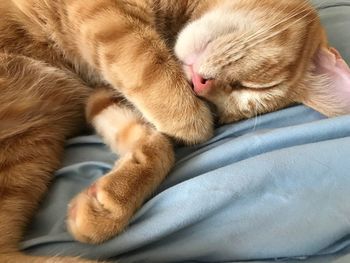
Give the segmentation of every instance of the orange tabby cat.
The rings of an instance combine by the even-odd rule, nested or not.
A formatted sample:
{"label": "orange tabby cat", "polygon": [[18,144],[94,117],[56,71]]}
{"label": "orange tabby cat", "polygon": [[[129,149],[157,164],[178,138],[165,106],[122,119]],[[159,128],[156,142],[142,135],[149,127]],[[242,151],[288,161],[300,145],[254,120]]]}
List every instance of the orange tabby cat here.
{"label": "orange tabby cat", "polygon": [[[113,237],[125,228],[134,212],[166,176],[174,161],[173,147],[168,135],[188,143],[202,142],[212,134],[212,117],[206,105],[195,97],[195,93],[214,104],[220,122],[225,123],[275,110],[296,102],[302,102],[330,116],[350,112],[349,69],[336,51],[329,48],[316,11],[306,1],[254,0],[145,0],[83,0],[6,0],[0,2],[0,86],[1,90],[0,101],[0,262],[89,262],[78,258],[50,258],[26,256],[18,252],[18,246],[27,222],[47,189],[52,173],[59,165],[65,139],[79,133],[84,125],[83,108],[88,97],[86,116],[113,150],[122,154],[114,169],[72,200],[68,213],[68,228],[75,238],[83,242],[98,243]],[[99,87],[91,96],[91,87]],[[193,92],[187,81],[193,83]],[[181,70],[183,64],[185,75]]]}

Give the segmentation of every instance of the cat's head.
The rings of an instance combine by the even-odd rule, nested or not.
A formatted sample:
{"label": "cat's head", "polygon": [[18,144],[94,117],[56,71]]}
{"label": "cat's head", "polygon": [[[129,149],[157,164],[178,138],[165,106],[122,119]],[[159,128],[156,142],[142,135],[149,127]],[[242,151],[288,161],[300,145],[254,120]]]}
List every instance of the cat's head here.
{"label": "cat's head", "polygon": [[[216,0],[207,5],[180,33],[175,46],[175,53],[182,62],[188,79],[192,81],[196,94],[213,103],[217,109],[217,113],[221,123],[226,123],[234,121],[279,109],[293,103],[304,103],[329,116],[350,113],[350,71],[336,52],[328,49],[325,35],[316,10],[304,0],[292,1],[268,0],[257,1],[253,0],[230,1],[226,0]],[[348,79],[340,77],[346,71]]]}

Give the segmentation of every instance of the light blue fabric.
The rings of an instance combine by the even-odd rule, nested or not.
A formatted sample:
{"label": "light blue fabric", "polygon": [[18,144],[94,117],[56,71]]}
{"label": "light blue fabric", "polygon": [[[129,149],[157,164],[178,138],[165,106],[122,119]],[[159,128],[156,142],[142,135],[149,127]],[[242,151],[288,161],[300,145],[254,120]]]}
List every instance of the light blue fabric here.
{"label": "light blue fabric", "polygon": [[319,114],[301,105],[218,129],[214,138],[206,144],[191,148],[181,148],[177,150],[177,162],[173,171],[157,192],[136,215],[128,229],[118,237],[100,246],[91,246],[75,243],[65,230],[64,220],[67,201],[80,190],[105,173],[111,166],[115,158],[95,136],[75,138],[68,143],[65,166],[57,172],[54,184],[34,222],[23,246],[29,252],[36,254],[82,255],[95,258],[114,258],[126,262],[169,262],[190,260],[194,261],[215,262],[303,256],[336,252],[347,246],[350,240],[346,237],[350,232],[350,204],[349,200],[350,184],[350,115],[326,120]]}
{"label": "light blue fabric", "polygon": [[[220,128],[212,140],[200,146],[177,149],[177,163],[171,174],[154,195],[135,216],[129,228],[119,236],[100,246],[83,245],[73,241],[65,229],[66,204],[77,193],[109,170],[116,159],[96,136],[74,138],[68,143],[63,168],[57,172],[51,190],[41,207],[22,246],[26,252],[41,255],[81,255],[86,257],[119,260],[123,262],[239,262],[243,260],[258,262],[286,259],[290,262],[305,260],[309,263],[350,262],[350,116],[327,119],[312,110],[301,105]],[[320,7],[322,20],[327,28],[331,43],[338,48],[348,62],[350,61],[350,0],[314,0],[315,5]]]}

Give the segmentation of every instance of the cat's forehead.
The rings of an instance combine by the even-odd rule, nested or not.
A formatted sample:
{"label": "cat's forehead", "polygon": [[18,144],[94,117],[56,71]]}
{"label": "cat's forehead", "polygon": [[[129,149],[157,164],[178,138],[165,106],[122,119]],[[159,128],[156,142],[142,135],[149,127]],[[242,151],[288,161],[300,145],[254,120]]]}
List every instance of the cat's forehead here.
{"label": "cat's forehead", "polygon": [[[219,51],[224,48],[237,49],[241,48],[242,44],[253,44],[257,46],[257,41],[261,40],[258,44],[267,43],[266,37],[269,37],[269,45],[275,44],[279,45],[290,42],[297,42],[299,38],[303,37],[305,24],[302,15],[298,13],[302,10],[297,8],[289,10],[285,9],[279,10],[268,10],[268,7],[259,7],[251,8],[242,4],[238,5],[229,3],[219,5],[203,14],[202,16],[188,24],[179,35],[175,48],[175,52],[181,60],[185,60],[194,53],[201,53],[210,44],[215,42],[215,49]],[[240,1],[228,1],[231,2],[242,2]],[[274,42],[277,38],[278,43]]]}

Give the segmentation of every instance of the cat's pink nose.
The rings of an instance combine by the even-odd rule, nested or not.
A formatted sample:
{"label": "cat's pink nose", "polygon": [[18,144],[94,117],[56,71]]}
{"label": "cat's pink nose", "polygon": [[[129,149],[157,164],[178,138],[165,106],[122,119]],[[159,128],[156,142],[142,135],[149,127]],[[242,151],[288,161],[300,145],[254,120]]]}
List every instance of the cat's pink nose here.
{"label": "cat's pink nose", "polygon": [[194,88],[194,90],[196,94],[200,94],[204,92],[205,91],[209,90],[212,85],[212,80],[207,79],[203,78],[200,74],[196,73],[193,69],[193,67],[191,67],[192,75],[192,81]]}

